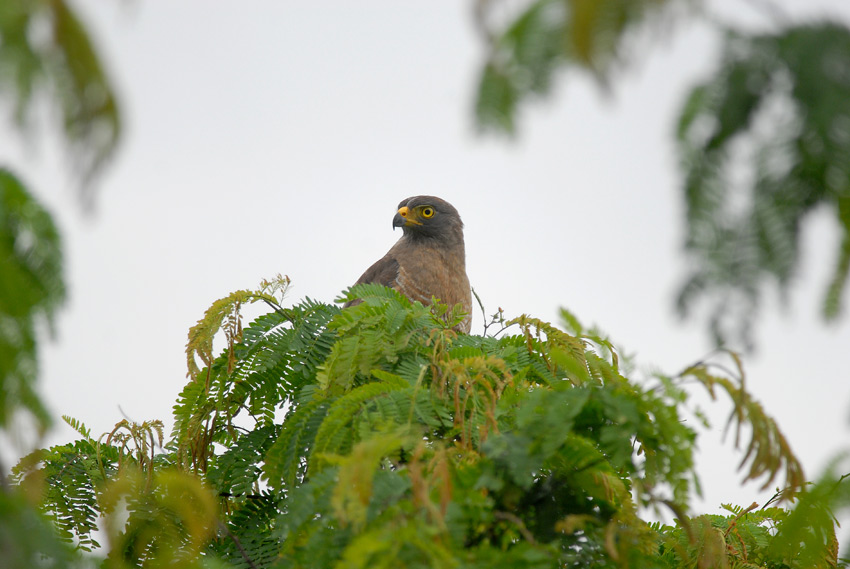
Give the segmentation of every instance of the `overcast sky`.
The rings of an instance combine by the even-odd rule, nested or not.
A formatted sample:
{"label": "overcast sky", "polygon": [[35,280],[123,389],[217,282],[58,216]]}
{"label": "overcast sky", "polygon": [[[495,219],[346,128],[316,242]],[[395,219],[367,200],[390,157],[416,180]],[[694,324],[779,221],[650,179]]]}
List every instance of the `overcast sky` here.
{"label": "overcast sky", "polygon": [[[489,312],[501,306],[509,316],[527,313],[556,322],[559,306],[567,307],[587,324],[597,324],[645,368],[677,372],[711,349],[703,321],[681,323],[672,310],[675,293],[686,272],[681,250],[683,209],[672,139],[676,113],[689,86],[707,74],[717,61],[718,40],[705,25],[682,21],[668,37],[648,42],[606,96],[586,75],[563,74],[551,99],[524,108],[516,141],[477,135],[472,120],[473,95],[485,50],[473,27],[469,2],[455,0],[324,2],[131,1],[75,0],[116,84],[126,127],[118,156],[101,181],[95,215],[82,216],[61,155],[50,143],[22,148],[17,137],[0,139],[0,163],[12,165],[56,217],[64,238],[70,299],[59,318],[56,342],[43,344],[41,391],[58,422],[46,444],[70,441],[75,434],[58,420],[60,413],[79,418],[99,435],[123,418],[171,420],[171,408],[185,381],[186,333],[214,300],[281,272],[294,279],[290,303],[307,296],[330,302],[401,236],[390,227],[395,206],[403,197],[432,193],[454,203],[465,223],[468,274]],[[748,388],[779,423],[812,478],[839,449],[849,447],[850,385],[846,362],[850,338],[849,320],[827,327],[817,317],[837,245],[837,233],[825,215],[816,216],[805,224],[803,271],[784,310],[776,294],[769,297],[756,330],[759,351],[745,358]],[[700,439],[705,511],[716,512],[720,502],[764,503],[756,483],[738,489],[740,455],[720,439],[728,402],[716,404],[717,425]],[[850,23],[850,4],[844,0],[778,2],[791,14],[836,15]],[[756,1],[707,2],[718,13],[757,24],[768,21],[752,10]],[[475,314],[473,332],[481,332],[481,314]]]}

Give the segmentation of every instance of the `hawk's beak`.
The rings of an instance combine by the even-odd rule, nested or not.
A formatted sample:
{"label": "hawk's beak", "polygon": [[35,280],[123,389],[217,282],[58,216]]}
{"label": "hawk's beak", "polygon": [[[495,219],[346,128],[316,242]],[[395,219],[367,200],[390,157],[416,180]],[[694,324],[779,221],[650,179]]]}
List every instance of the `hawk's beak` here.
{"label": "hawk's beak", "polygon": [[400,227],[405,227],[413,225],[422,225],[422,223],[415,219],[415,213],[406,206],[402,206],[393,217],[393,228]]}

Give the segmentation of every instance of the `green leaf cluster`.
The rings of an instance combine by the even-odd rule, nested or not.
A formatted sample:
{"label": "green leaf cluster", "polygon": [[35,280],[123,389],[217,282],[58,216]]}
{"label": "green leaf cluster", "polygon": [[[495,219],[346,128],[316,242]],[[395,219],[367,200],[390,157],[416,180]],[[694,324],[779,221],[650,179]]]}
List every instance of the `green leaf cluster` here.
{"label": "green leaf cluster", "polygon": [[[671,567],[770,568],[805,567],[813,569],[826,569],[847,565],[837,561],[838,545],[833,529],[834,521],[830,514],[830,504],[836,503],[822,494],[810,492],[804,495],[801,505],[791,512],[786,509],[772,506],[771,502],[760,508],[755,503],[747,508],[724,504],[727,515],[704,515],[690,519],[687,526],[678,523],[675,527],[659,526],[655,527],[667,535],[659,551],[660,557],[666,565]],[[805,528],[799,525],[805,519]]]}
{"label": "green leaf cluster", "polygon": [[841,236],[822,304],[823,316],[830,321],[841,314],[850,268],[850,58],[850,28],[834,20],[793,24],[774,2],[759,3],[756,10],[771,21],[768,33],[747,33],[725,26],[708,10],[690,9],[704,3],[669,0],[537,0],[519,3],[516,12],[498,19],[493,3],[481,2],[476,14],[489,51],[481,72],[475,106],[476,120],[480,128],[513,135],[522,103],[549,95],[560,70],[587,71],[603,86],[608,86],[617,68],[632,61],[641,44],[636,39],[672,29],[671,18],[686,15],[704,20],[720,36],[723,52],[717,69],[709,79],[693,88],[679,112],[676,135],[686,212],[685,249],[689,257],[688,274],[678,293],[677,308],[682,316],[690,316],[701,301],[708,306],[709,328],[717,345],[753,346],[752,327],[765,293],[773,285],[785,296],[800,266],[800,244],[805,221],[816,210],[830,211]]}
{"label": "green leaf cluster", "polygon": [[[199,478],[175,466],[168,454],[157,454],[154,449],[163,445],[163,429],[161,421],[153,421],[137,424],[123,420],[97,441],[90,438],[84,424],[68,417],[67,421],[84,437],[72,443],[37,451],[24,458],[13,470],[12,478],[23,491],[22,496],[41,494],[39,502],[43,511],[52,522],[54,533],[42,545],[57,551],[16,546],[9,549],[16,554],[28,553],[38,560],[35,564],[73,561],[81,565],[85,558],[71,556],[72,549],[88,552],[105,550],[108,554],[102,561],[103,567],[121,569],[132,567],[200,567],[201,552],[205,550],[217,527],[218,507],[214,496]],[[97,539],[98,532],[106,536],[109,546],[105,549]],[[23,567],[28,565],[13,564],[8,567]]]}
{"label": "green leaf cluster", "polygon": [[[665,567],[702,566],[810,567],[803,562],[837,560],[833,525],[821,524],[816,532],[795,530],[794,514],[776,506],[757,512],[732,509],[727,517],[688,516],[690,500],[699,489],[693,459],[698,432],[692,424],[685,383],[729,394],[733,410],[729,421],[751,433],[743,465],[749,464],[747,478],[772,480],[784,472],[787,498],[796,495],[803,484],[802,471],[775,424],[742,387],[743,380],[710,362],[697,363],[674,377],[656,376],[653,385],[628,378],[615,346],[564,311],[569,332],[527,315],[507,321],[495,336],[459,335],[443,316],[446,307],[429,308],[378,285],[357,285],[338,300],[361,298],[361,304],[345,309],[307,299],[286,309],[268,287],[282,291],[289,280],[279,277],[256,291],[241,291],[217,302],[190,333],[188,352],[208,364],[193,370],[175,408],[175,428],[166,443],[159,422],[122,423],[95,442],[84,425],[69,418],[82,440],[33,454],[14,471],[17,484],[41,491],[41,505],[63,537],[79,549],[105,552],[106,567],[218,566],[241,567]],[[275,308],[243,328],[236,306],[253,297]],[[648,523],[643,516],[651,508],[667,510],[677,519],[675,527]],[[214,358],[209,339],[228,326],[225,348]],[[793,535],[800,546],[793,551],[779,548],[776,535]],[[101,548],[94,530],[105,527],[109,547]]]}
{"label": "green leaf cluster", "polygon": [[63,0],[4,0],[0,10],[0,95],[12,103],[15,122],[21,128],[27,129],[32,105],[40,95],[57,108],[65,145],[81,182],[82,196],[89,205],[93,197],[89,183],[114,154],[121,131],[120,115],[114,92],[87,31],[71,7]]}
{"label": "green leaf cluster", "polygon": [[693,89],[682,111],[678,131],[678,142],[684,171],[687,212],[687,249],[696,266],[680,292],[678,304],[685,314],[699,298],[712,302],[712,329],[719,342],[732,337],[750,338],[749,328],[756,313],[763,288],[774,282],[785,293],[799,264],[801,232],[805,218],[818,208],[831,212],[843,236],[823,304],[825,317],[837,317],[850,268],[850,70],[850,29],[837,23],[813,23],[755,37],[729,33],[722,63],[709,81]]}
{"label": "green leaf cluster", "polygon": [[59,235],[51,217],[12,173],[0,167],[0,428],[8,428],[15,411],[21,409],[29,411],[36,419],[41,430],[51,422],[34,389],[37,369],[36,336],[39,324],[51,324],[55,312],[65,298],[65,288],[62,279],[62,253]]}
{"label": "green leaf cluster", "polygon": [[481,9],[477,12],[479,26],[485,33],[489,46],[488,58],[481,75],[475,109],[478,125],[485,129],[508,133],[515,133],[518,107],[524,100],[549,94],[559,68],[566,67],[588,72],[604,87],[614,69],[630,56],[636,35],[643,31],[643,26],[657,27],[677,6],[690,4],[682,0],[536,0],[523,3],[522,9],[506,24],[493,24],[489,8],[490,3],[481,3]]}
{"label": "green leaf cluster", "polygon": [[[121,128],[116,98],[84,25],[65,0],[3,0],[0,4],[0,97],[20,134],[29,135],[36,111],[49,110],[48,121],[58,120],[62,142],[79,181],[83,201],[90,206],[93,197],[92,180],[115,152]],[[35,388],[37,376],[37,339],[52,322],[65,297],[62,264],[61,240],[50,215],[32,196],[19,177],[0,164],[0,431],[14,431],[16,416],[25,413],[35,420],[35,431],[41,435],[51,422]],[[38,476],[18,488],[0,482],[0,567],[70,567],[82,564],[66,543],[57,539],[52,527],[36,509],[41,486]],[[53,518],[63,537],[78,536],[80,548],[96,547],[90,526],[101,511],[92,502],[92,490],[78,484],[79,493],[55,495],[51,499],[64,502],[65,515]],[[85,468],[81,463],[64,463],[63,477],[83,483]],[[69,449],[62,461],[77,452]]]}

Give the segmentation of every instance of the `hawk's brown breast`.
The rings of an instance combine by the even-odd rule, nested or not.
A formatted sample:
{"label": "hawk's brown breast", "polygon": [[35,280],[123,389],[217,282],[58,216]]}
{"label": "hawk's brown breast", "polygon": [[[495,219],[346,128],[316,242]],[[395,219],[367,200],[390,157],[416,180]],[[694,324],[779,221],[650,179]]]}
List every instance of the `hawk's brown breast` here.
{"label": "hawk's brown breast", "polygon": [[[376,283],[391,287],[412,301],[418,301],[428,305],[435,298],[452,307],[459,303],[467,316],[456,329],[467,334],[471,326],[471,291],[465,267],[465,252],[463,238],[463,224],[455,208],[443,200],[432,196],[416,196],[402,201],[394,218],[393,225],[402,227],[404,234],[387,254],[367,269],[355,284]],[[352,300],[346,307],[357,302]]]}

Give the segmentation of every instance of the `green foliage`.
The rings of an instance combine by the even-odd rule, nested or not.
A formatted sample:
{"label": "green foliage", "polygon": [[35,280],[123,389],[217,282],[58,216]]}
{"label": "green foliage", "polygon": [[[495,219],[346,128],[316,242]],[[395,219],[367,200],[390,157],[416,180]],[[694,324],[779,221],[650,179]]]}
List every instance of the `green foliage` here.
{"label": "green foliage", "polygon": [[[58,116],[65,146],[81,185],[81,198],[91,203],[91,181],[114,153],[120,132],[120,123],[115,97],[85,29],[72,10],[63,0],[3,0],[0,4],[0,93],[20,133],[28,134],[32,109],[50,105],[49,121]],[[11,429],[13,415],[24,410],[33,416],[40,434],[51,422],[35,389],[37,373],[37,338],[45,323],[49,325],[65,296],[60,238],[51,217],[10,170],[0,166],[0,430]],[[33,497],[39,493],[41,475],[18,487],[0,484],[0,567],[68,567],[84,565],[67,544],[60,541],[36,509]],[[91,487],[86,485],[88,463],[69,460],[73,456],[86,456],[87,449],[69,445],[59,459],[63,465],[56,475],[76,482],[69,494],[48,490],[48,502],[63,503],[63,509],[55,510],[55,524],[66,539],[75,534],[82,549],[98,546],[91,536],[97,509]]]}
{"label": "green foliage", "polygon": [[50,513],[62,539],[69,543],[74,542],[80,549],[88,551],[102,546],[93,538],[99,516],[106,510],[99,501],[109,482],[119,477],[122,469],[130,468],[146,472],[148,487],[154,477],[154,464],[157,460],[153,447],[162,443],[162,424],[158,421],[134,424],[124,420],[118,423],[112,431],[101,437],[106,442],[96,441],[87,435],[88,429],[79,421],[70,418],[66,421],[82,434],[83,438],[73,443],[36,451],[23,459],[13,470],[13,478],[25,487],[43,487],[43,507]]}
{"label": "green foliage", "polygon": [[[495,336],[465,336],[451,330],[460,315],[410,302],[393,291],[372,285],[353,287],[342,300],[361,298],[364,302],[347,310],[308,299],[289,309],[280,305],[289,279],[280,277],[254,291],[240,291],[215,303],[190,334],[187,352],[189,379],[174,408],[174,429],[166,445],[162,422],[120,422],[96,441],[82,422],[66,417],[81,439],[28,455],[0,485],[0,565],[12,567],[288,567],[837,567],[833,513],[850,507],[848,478],[832,472],[809,486],[778,426],[745,389],[743,375],[703,361],[672,377],[658,375],[652,388],[630,376],[613,344],[564,311],[566,331],[527,315],[508,321],[500,311],[489,322],[502,327]],[[699,264],[680,297],[683,311],[699,296],[719,291],[714,327],[720,337],[725,316],[734,309],[750,319],[766,276],[787,287],[797,263],[800,224],[806,213],[823,204],[835,211],[845,237],[823,307],[829,318],[838,314],[850,264],[847,29],[836,25],[809,25],[770,35],[732,38],[723,66],[714,79],[694,90],[680,120],[679,139],[687,175],[689,249]],[[635,33],[681,3],[670,0],[536,0],[491,38],[491,53],[481,81],[476,109],[481,126],[513,132],[520,101],[549,92],[559,66],[582,68],[605,85]],[[120,126],[114,96],[84,29],[63,0],[8,0],[0,5],[0,83],[12,101],[17,124],[25,128],[32,101],[43,92],[60,110],[66,144],[84,183],[113,155]],[[35,321],[49,320],[64,295],[58,239],[48,216],[10,173],[0,172],[0,333],[0,428],[23,406],[44,426],[48,419],[32,387],[35,376]],[[726,507],[730,515],[688,517],[690,499],[699,486],[692,459],[698,435],[687,414],[688,382],[728,394],[746,480],[784,481],[776,500],[795,499],[796,507]],[[745,200],[731,200],[733,157],[747,138],[756,158],[751,191]],[[259,300],[275,309],[242,329],[241,307]],[[648,524],[641,517],[647,508],[668,508],[677,525]],[[212,349],[217,334],[225,335],[226,349]]]}
{"label": "green foliage", "polygon": [[729,35],[722,64],[712,79],[694,89],[681,113],[678,138],[686,182],[687,218],[687,248],[696,266],[680,293],[679,308],[685,314],[701,296],[713,303],[712,328],[719,343],[732,335],[749,339],[749,329],[763,290],[772,281],[785,293],[798,267],[802,222],[816,207],[832,211],[844,238],[836,257],[836,266],[822,307],[827,318],[837,317],[850,266],[850,54],[850,29],[832,22],[787,28],[780,33],[755,36]]}
{"label": "green foliage", "polygon": [[[272,425],[276,410],[298,391],[316,372],[317,367],[330,350],[329,332],[323,328],[338,309],[310,301],[291,309],[282,309],[275,294],[284,295],[290,279],[278,275],[274,280],[263,282],[258,291],[239,291],[214,303],[200,322],[190,330],[187,348],[190,381],[181,393],[176,406],[173,442],[180,462],[206,472],[214,444],[230,446],[239,439],[242,428],[233,421],[243,412],[256,427]],[[276,311],[260,318],[251,329],[243,333],[239,308],[244,302],[266,302],[275,307]],[[228,348],[217,358],[213,356],[212,339],[223,328]],[[202,370],[196,366],[196,358],[208,365]]]}
{"label": "green foliage", "polygon": [[[107,514],[106,525],[111,547],[105,566],[112,568],[142,567],[146,568],[203,567],[198,555],[206,548],[215,531],[217,520],[217,506],[214,496],[194,477],[169,466],[155,470],[152,476],[135,468],[125,468],[106,487],[99,497],[103,511]],[[126,508],[127,521],[122,524],[120,518]]]}
{"label": "green foliage", "polygon": [[[24,491],[21,495],[41,492],[40,505],[53,521],[53,530],[58,532],[59,542],[54,546],[55,534],[31,551],[39,551],[49,563],[73,560],[70,546],[83,551],[101,550],[101,545],[94,536],[99,529],[103,530],[109,542],[106,568],[195,566],[202,549],[206,548],[216,524],[218,506],[207,488],[194,476],[174,467],[168,456],[155,454],[154,447],[162,445],[162,424],[158,421],[136,424],[123,420],[97,441],[87,436],[73,443],[37,451],[26,457],[13,470],[12,478]],[[88,432],[84,425],[73,419],[67,421],[82,433]],[[39,549],[43,545],[56,551]]]}
{"label": "green foliage", "polygon": [[[234,305],[263,291],[243,292],[217,304],[190,334],[190,354],[205,345],[207,366],[192,371],[175,410],[175,429],[163,449],[160,424],[122,422],[96,442],[82,423],[68,419],[83,437],[80,441],[33,454],[14,471],[19,485],[42,489],[42,506],[64,537],[80,549],[103,550],[93,537],[100,517],[108,538],[107,567],[214,566],[219,563],[240,567],[653,567],[708,566],[775,567],[806,567],[805,562],[836,561],[835,540],[831,524],[819,524],[816,531],[799,531],[794,512],[774,506],[758,511],[731,510],[729,517],[687,516],[689,501],[698,487],[692,459],[698,433],[688,422],[686,382],[729,393],[735,423],[752,431],[746,458],[748,479],[786,477],[784,498],[794,496],[802,482],[801,468],[773,422],[742,387],[743,378],[724,374],[712,362],[696,364],[675,377],[658,376],[654,388],[628,378],[612,342],[583,328],[576,318],[564,312],[571,333],[527,315],[503,322],[497,337],[458,335],[442,315],[380,286],[358,285],[340,299],[361,298],[363,302],[346,310],[309,300],[284,309],[272,294],[263,298],[275,308],[243,329]],[[647,508],[667,508],[678,521],[675,527],[648,524],[639,514]],[[217,358],[208,340],[222,327],[230,327]],[[802,544],[796,553],[778,545],[775,531]]]}
{"label": "green foliage", "polygon": [[[682,167],[686,214],[685,248],[690,257],[689,273],[678,295],[677,306],[683,317],[691,314],[700,299],[709,305],[709,327],[718,346],[733,340],[748,348],[753,342],[751,328],[765,290],[774,283],[784,296],[798,270],[802,223],[816,208],[831,211],[842,236],[821,308],[826,319],[839,317],[850,270],[850,81],[850,29],[836,22],[790,25],[771,34],[750,35],[715,26],[725,36],[723,60],[712,78],[692,90],[679,114],[677,138]],[[517,13],[496,23],[488,7],[496,3],[480,3],[477,20],[488,42],[489,55],[481,73],[475,111],[479,127],[511,134],[516,131],[518,109],[524,101],[549,94],[559,69],[585,70],[606,85],[626,53],[634,53],[634,38],[661,23],[688,2],[671,0],[537,0],[523,3]],[[759,10],[776,17],[775,7],[765,3]]]}
{"label": "green foliage", "polygon": [[51,217],[29,193],[20,181],[8,171],[0,169],[0,428],[8,428],[15,409],[25,409],[37,419],[39,427],[43,430],[49,423],[49,418],[34,390],[37,371],[36,336],[39,322],[51,324],[56,310],[65,298],[65,288],[62,279],[62,255],[60,238]]}
{"label": "green foliage", "polygon": [[[99,171],[114,151],[120,131],[120,122],[114,95],[85,28],[63,0],[4,0],[0,9],[0,93],[11,105],[16,125],[26,131],[34,102],[40,97],[59,108],[66,145],[85,189],[89,187],[86,183]],[[64,299],[60,240],[51,217],[32,197],[21,181],[8,170],[0,166],[0,428],[7,428],[11,409],[24,408],[34,415],[43,429],[49,419],[33,389],[36,372],[36,323],[43,319],[49,322]]]}
{"label": "green foliage", "polygon": [[[35,507],[37,500],[29,500],[26,492],[15,492],[1,491],[0,496],[0,510],[2,517],[0,524],[0,566],[11,569],[33,567],[43,567],[47,569],[67,568],[82,565],[74,562],[76,557],[71,547],[56,539],[56,529]],[[38,488],[29,488],[25,490],[34,490],[37,496]]]}
{"label": "green foliage", "polygon": [[737,506],[723,505],[728,515],[705,515],[690,519],[687,526],[679,524],[674,528],[666,527],[660,528],[665,536],[660,548],[660,557],[669,567],[778,568],[790,568],[829,569],[837,566],[838,543],[834,534],[834,521],[830,513],[830,501],[811,492],[802,494],[801,504],[793,511],[771,506],[770,502],[760,509],[756,503],[745,509]]}
{"label": "green foliage", "polygon": [[518,105],[525,99],[548,94],[558,67],[572,67],[589,72],[604,85],[615,67],[629,50],[629,38],[639,31],[642,24],[659,22],[668,11],[685,2],[673,0],[535,0],[525,4],[518,15],[502,29],[494,30],[486,10],[488,3],[481,3],[485,10],[479,12],[479,24],[484,29],[490,45],[490,53],[479,83],[476,105],[476,117],[481,127],[508,133],[515,132]]}
{"label": "green foliage", "polygon": [[[834,534],[835,517],[838,511],[850,512],[850,471],[840,476],[838,466],[850,467],[850,463],[846,454],[834,461],[816,483],[809,485],[799,499],[795,509],[783,517],[783,524],[778,527],[776,538],[770,545],[769,552],[787,563],[789,559],[798,558],[802,566],[817,567],[829,567],[832,556],[824,553],[832,554],[837,553],[838,543]],[[850,559],[846,559],[843,566],[850,566]]]}
{"label": "green foliage", "polygon": [[760,403],[756,401],[744,390],[745,378],[742,364],[738,355],[732,352],[727,352],[735,363],[737,376],[729,377],[713,371],[717,370],[723,374],[731,374],[725,368],[713,362],[701,362],[686,369],[680,376],[686,379],[694,379],[706,387],[713,400],[716,396],[715,390],[719,387],[724,390],[734,404],[726,425],[727,429],[735,423],[735,448],[740,447],[742,428],[751,427],[751,437],[740,465],[743,469],[749,462],[750,468],[743,481],[754,480],[767,476],[761,490],[767,489],[774,481],[778,473],[784,469],[785,486],[793,491],[800,490],[806,481],[800,464],[796,461],[788,443],[773,419],[766,414]]}
{"label": "green foliage", "polygon": [[120,118],[115,96],[95,49],[83,25],[64,0],[4,0],[0,13],[0,95],[9,97],[13,105],[15,122],[20,127],[27,127],[30,107],[40,95],[58,108],[65,144],[86,191],[83,196],[89,203],[92,197],[88,183],[114,153],[121,130]]}

